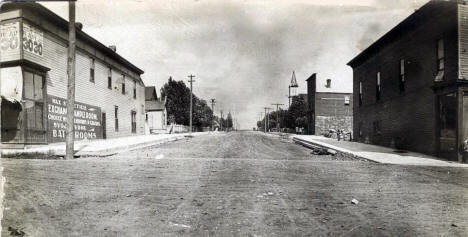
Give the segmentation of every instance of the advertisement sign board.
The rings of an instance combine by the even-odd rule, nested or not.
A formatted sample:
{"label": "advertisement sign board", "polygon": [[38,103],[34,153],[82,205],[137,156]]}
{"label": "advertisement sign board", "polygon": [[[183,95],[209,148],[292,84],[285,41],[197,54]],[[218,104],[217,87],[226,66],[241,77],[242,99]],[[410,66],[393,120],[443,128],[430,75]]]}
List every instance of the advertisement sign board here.
{"label": "advertisement sign board", "polygon": [[[77,102],[75,104],[75,119],[74,123],[75,129],[75,140],[90,139],[88,140],[97,139],[102,139],[101,112],[101,108]],[[49,143],[60,142],[64,142],[66,136],[67,114],[67,100],[57,97],[48,95],[48,101],[47,108]]]}
{"label": "advertisement sign board", "polygon": [[28,23],[23,23],[23,50],[27,51],[36,55],[41,56],[43,55],[43,32],[40,30],[27,24]]}

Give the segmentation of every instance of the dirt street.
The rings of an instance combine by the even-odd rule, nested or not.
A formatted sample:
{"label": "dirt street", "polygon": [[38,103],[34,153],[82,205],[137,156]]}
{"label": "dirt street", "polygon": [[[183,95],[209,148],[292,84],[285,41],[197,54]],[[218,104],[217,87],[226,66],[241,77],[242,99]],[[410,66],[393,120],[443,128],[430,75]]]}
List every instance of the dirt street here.
{"label": "dirt street", "polygon": [[4,237],[12,233],[27,236],[255,236],[468,236],[468,169],[416,167],[385,165],[356,160],[337,159],[331,156],[312,155],[311,151],[284,139],[252,132],[207,135],[160,145],[105,158],[83,158],[70,161],[56,160],[32,160],[4,159],[3,164],[6,181],[5,209],[2,224]]}

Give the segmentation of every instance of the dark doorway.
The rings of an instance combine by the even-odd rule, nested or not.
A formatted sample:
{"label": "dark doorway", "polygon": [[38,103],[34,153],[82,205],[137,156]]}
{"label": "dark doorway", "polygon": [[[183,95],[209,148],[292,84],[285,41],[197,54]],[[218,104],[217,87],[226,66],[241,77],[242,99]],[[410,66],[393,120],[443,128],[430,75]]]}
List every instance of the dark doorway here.
{"label": "dark doorway", "polygon": [[23,143],[24,141],[23,137],[24,137],[22,130],[23,124],[23,112],[21,104],[18,102],[12,102],[2,98],[1,107],[1,119],[2,117],[1,126],[1,142],[6,143]]}
{"label": "dark doorway", "polygon": [[102,113],[102,125],[103,139],[106,139],[107,138],[106,127],[106,113]]}
{"label": "dark doorway", "polygon": [[457,160],[456,130],[457,128],[457,98],[456,93],[451,93],[439,96],[439,156],[445,158],[449,160]]}

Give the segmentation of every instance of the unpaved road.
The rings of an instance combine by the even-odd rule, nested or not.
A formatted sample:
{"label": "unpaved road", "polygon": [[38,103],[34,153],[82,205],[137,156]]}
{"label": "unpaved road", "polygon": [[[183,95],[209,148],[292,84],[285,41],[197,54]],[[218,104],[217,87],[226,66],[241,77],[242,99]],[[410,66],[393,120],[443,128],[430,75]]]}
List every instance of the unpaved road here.
{"label": "unpaved road", "polygon": [[[385,165],[362,161],[337,159],[333,157],[311,155],[309,150],[283,139],[251,132],[200,136],[106,158],[84,158],[71,161],[55,160],[23,160],[3,159],[6,188],[4,219],[2,236],[9,236],[12,230],[21,230],[28,236],[379,236],[468,236],[468,169],[437,168]],[[352,204],[351,199],[357,199],[359,204]]]}

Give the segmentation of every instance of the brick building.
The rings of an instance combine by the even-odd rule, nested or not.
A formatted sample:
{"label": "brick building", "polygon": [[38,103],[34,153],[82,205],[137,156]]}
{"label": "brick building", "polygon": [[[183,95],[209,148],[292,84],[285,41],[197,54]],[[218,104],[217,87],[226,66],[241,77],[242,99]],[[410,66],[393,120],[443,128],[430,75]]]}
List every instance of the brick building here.
{"label": "brick building", "polygon": [[325,78],[325,84],[322,79],[317,83],[317,74],[313,73],[307,80],[307,113],[308,127],[307,133],[312,134],[321,135],[328,132],[330,128],[336,130],[340,129],[349,132],[353,132],[353,116],[352,97],[352,93],[338,92],[332,84],[332,80]]}
{"label": "brick building", "polygon": [[[68,22],[40,4],[30,3],[7,3],[2,6],[0,14],[1,22],[1,92],[2,98],[1,115],[1,142],[3,148],[19,148],[32,144],[44,144],[64,141],[66,121]],[[116,53],[116,48],[105,46],[81,30],[79,25],[77,29],[75,133],[76,139],[95,139],[144,134],[145,95],[144,84],[139,76],[144,72]]]}
{"label": "brick building", "polygon": [[465,142],[468,136],[468,7],[463,1],[430,1],[392,29],[348,63],[353,68],[354,96],[354,132],[357,141],[415,151],[461,161],[466,153]]}

